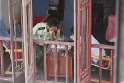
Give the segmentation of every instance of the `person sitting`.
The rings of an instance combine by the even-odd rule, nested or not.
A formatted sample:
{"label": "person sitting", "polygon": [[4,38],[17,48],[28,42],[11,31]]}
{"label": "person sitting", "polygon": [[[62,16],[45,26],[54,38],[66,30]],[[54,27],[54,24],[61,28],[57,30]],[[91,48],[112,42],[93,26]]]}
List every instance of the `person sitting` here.
{"label": "person sitting", "polygon": [[38,23],[38,24],[34,26],[33,31],[33,39],[37,39],[48,40],[54,40],[56,38],[55,35],[55,30],[57,30],[58,22],[59,21],[55,18],[51,18],[45,23],[41,22],[43,23]]}
{"label": "person sitting", "polygon": [[[57,28],[58,24],[58,20],[55,18],[49,18],[48,21],[36,24],[33,29],[33,39],[40,40],[49,40],[47,41],[51,40],[50,41],[56,40],[55,32]],[[41,69],[43,66],[43,62],[44,48],[43,44],[36,44],[36,58],[37,68],[39,66]]]}

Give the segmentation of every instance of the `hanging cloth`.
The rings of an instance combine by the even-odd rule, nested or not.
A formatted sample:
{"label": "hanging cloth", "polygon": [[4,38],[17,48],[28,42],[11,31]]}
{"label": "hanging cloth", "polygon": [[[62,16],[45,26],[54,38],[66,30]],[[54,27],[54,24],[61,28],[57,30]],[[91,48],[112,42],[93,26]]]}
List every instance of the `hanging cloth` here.
{"label": "hanging cloth", "polygon": [[106,34],[106,40],[113,42],[115,42],[116,34],[115,21],[115,15],[110,15],[108,18],[108,24]]}

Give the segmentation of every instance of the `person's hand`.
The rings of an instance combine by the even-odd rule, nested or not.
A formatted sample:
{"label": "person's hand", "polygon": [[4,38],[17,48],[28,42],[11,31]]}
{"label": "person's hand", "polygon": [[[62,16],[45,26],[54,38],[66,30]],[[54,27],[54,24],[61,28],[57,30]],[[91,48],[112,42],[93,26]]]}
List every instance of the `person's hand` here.
{"label": "person's hand", "polygon": [[54,31],[52,30],[49,31],[50,35],[50,39],[51,41],[54,40],[54,36],[53,35]]}

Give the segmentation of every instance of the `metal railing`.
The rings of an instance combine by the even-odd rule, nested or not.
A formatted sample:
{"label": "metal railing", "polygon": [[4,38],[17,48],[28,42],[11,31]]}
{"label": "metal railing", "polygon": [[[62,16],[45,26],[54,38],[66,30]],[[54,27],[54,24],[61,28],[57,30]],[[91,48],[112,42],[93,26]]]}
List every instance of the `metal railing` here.
{"label": "metal railing", "polygon": [[[95,58],[99,60],[99,83],[102,83],[102,61],[105,60],[109,60],[110,62],[110,68],[107,70],[110,70],[110,75],[109,73],[110,77],[110,83],[113,83],[113,70],[114,66],[113,68],[114,62],[114,58],[113,60],[114,56],[114,53],[115,47],[113,46],[101,44],[92,44],[92,48],[99,48],[99,56],[93,58]],[[108,59],[103,57],[102,54],[103,50],[102,52],[103,49],[110,50],[110,58]]]}
{"label": "metal railing", "polygon": [[[66,79],[65,82],[62,83],[69,83],[69,79],[68,81],[69,75],[69,66],[68,68],[69,64],[69,49],[68,51],[69,47],[70,46],[74,46],[74,43],[72,42],[66,42],[54,41],[50,41],[38,40],[34,40],[34,43],[37,44],[43,44],[44,48],[44,80],[40,80],[40,82],[44,82],[42,81],[46,82],[50,82],[59,83],[58,78],[60,76],[61,78],[61,75],[59,75],[58,74],[58,70],[60,69],[58,69],[61,65],[60,63],[59,65],[58,56],[59,58],[58,50],[57,46],[59,45],[63,45],[65,49],[64,48],[65,52],[64,58],[65,60],[64,59],[65,62],[65,71],[66,69],[65,75],[62,75],[63,78],[64,77]],[[53,54],[52,59],[53,62],[51,63],[55,64],[51,66],[53,66],[52,69],[53,70],[54,69],[53,73],[55,73],[51,76],[54,77],[54,81],[52,80],[48,80],[48,76],[49,78],[48,73],[48,69],[51,67],[48,67],[48,63],[47,59],[48,61],[47,57],[49,52],[50,54],[50,50],[53,50]],[[47,48],[50,47],[52,45],[54,45],[54,48]],[[36,73],[35,71],[35,75],[36,77]],[[34,49],[36,49],[35,46]],[[36,61],[35,62],[36,64]],[[64,68],[63,69],[64,71]]]}
{"label": "metal railing", "polygon": [[[22,49],[21,48],[19,49],[18,50],[15,44],[14,47],[13,53],[14,53],[12,56],[11,51],[12,53],[11,47],[6,49],[5,50],[5,51],[4,53],[4,41],[10,41],[10,43],[11,43],[10,39],[11,41],[10,37],[0,37],[0,51],[1,65],[1,75],[0,80],[9,81],[13,81],[12,78],[14,77],[6,77],[5,73],[10,74],[12,75],[13,73],[11,72],[15,72],[16,74],[15,73],[16,76],[19,75],[20,72],[24,72],[24,65],[22,62],[20,65],[16,64],[18,61],[17,57],[17,53],[20,52],[22,53]],[[7,71],[8,69],[11,71],[7,72],[6,73],[5,67],[6,69],[5,64],[5,60],[4,56],[5,58],[5,53],[6,52],[8,52],[9,53],[11,61],[8,67],[7,66]],[[14,39],[15,43],[14,44],[18,43],[16,42],[21,42],[21,38],[17,38],[16,41]],[[23,59],[21,59],[19,60],[23,62]],[[13,62],[17,65],[12,65],[14,64],[11,62]],[[14,66],[14,70],[13,71],[12,66]],[[13,60],[12,57],[15,57]]]}

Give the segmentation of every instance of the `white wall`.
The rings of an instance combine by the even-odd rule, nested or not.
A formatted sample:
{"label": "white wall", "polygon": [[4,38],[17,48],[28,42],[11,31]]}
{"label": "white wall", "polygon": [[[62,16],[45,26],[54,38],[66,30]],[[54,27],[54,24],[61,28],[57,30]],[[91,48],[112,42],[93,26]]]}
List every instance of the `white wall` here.
{"label": "white wall", "polygon": [[[1,7],[0,10],[1,14],[0,15],[2,15],[2,17],[3,17],[5,22],[8,28],[9,24],[9,20],[8,7],[8,0],[0,0],[1,5],[0,3]],[[19,4],[20,3],[16,4],[15,9],[15,14],[16,16],[19,11],[19,6],[20,8]]]}
{"label": "white wall", "polygon": [[8,0],[1,0],[1,9],[2,15],[7,26],[9,25],[9,21],[8,10]]}
{"label": "white wall", "polygon": [[1,0],[0,1],[0,17],[2,15],[1,6]]}

